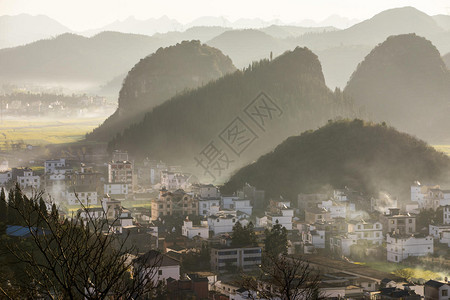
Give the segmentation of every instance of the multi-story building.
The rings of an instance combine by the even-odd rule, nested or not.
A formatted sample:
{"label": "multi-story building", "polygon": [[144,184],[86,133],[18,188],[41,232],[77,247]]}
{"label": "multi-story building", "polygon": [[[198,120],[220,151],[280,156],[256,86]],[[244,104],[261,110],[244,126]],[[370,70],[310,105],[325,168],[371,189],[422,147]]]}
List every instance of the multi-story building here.
{"label": "multi-story building", "polygon": [[199,210],[198,205],[198,199],[180,189],[173,192],[166,191],[168,190],[164,188],[160,190],[159,198],[153,199],[151,208],[152,220],[156,220],[160,217],[165,216],[179,216],[198,215]]}
{"label": "multi-story building", "polygon": [[67,201],[68,205],[79,205],[81,204],[85,206],[96,205],[98,204],[98,197],[97,190],[91,186],[87,185],[85,186],[75,186],[67,187],[65,194],[65,198]]}
{"label": "multi-story building", "polygon": [[450,224],[441,224],[443,225],[435,224],[429,224],[429,234],[435,238],[435,239],[439,239],[441,236],[442,232],[450,230]]}
{"label": "multi-story building", "polygon": [[209,237],[209,231],[208,222],[206,221],[201,221],[201,222],[200,226],[194,226],[192,221],[186,219],[183,224],[182,229],[182,235],[187,237],[189,238],[200,237],[206,239],[210,238]]}
{"label": "multi-story building", "polygon": [[343,234],[334,236],[330,238],[330,250],[334,253],[340,256],[349,256],[351,253],[351,246],[357,244],[357,237],[355,233],[349,233],[347,234]]}
{"label": "multi-story building", "polygon": [[177,172],[165,171],[161,171],[161,186],[164,187],[170,191],[181,189],[185,189],[189,187],[190,183],[189,180],[192,176],[188,174],[184,174]]}
{"label": "multi-story building", "polygon": [[219,272],[223,272],[228,270],[231,268],[236,268],[241,269],[245,271],[251,270],[257,268],[261,263],[261,257],[262,251],[260,247],[254,247],[232,248],[227,247],[225,248],[211,248],[211,267],[213,271]]}
{"label": "multi-story building", "polygon": [[396,208],[390,208],[389,213],[383,214],[380,218],[380,220],[383,224],[383,233],[411,234],[416,232],[416,215],[408,213],[404,214],[400,214],[400,209]]}
{"label": "multi-story building", "polygon": [[425,256],[433,253],[433,236],[424,236],[402,235],[393,235],[387,234],[386,239],[387,247],[387,260],[393,262],[397,263],[402,261],[410,256]]}
{"label": "multi-story building", "polygon": [[324,249],[325,247],[325,230],[321,230],[317,228],[313,225],[307,225],[305,229],[301,233],[302,242],[305,244],[310,244],[314,246],[315,248],[319,248]]}
{"label": "multi-story building", "polygon": [[443,207],[443,223],[446,224],[450,224],[450,205],[447,205]]}
{"label": "multi-story building", "polygon": [[313,223],[319,222],[330,221],[331,219],[330,214],[327,210],[323,208],[314,207],[312,208],[307,208],[305,211],[305,221],[310,224],[315,224]]}
{"label": "multi-story building", "polygon": [[5,187],[11,180],[12,182],[12,171],[10,170],[8,171],[4,171],[0,172],[0,187]]}
{"label": "multi-story building", "polygon": [[418,203],[420,209],[431,209],[436,210],[440,206],[444,206],[448,201],[450,205],[450,195],[441,189],[439,185],[431,186],[422,185],[416,181],[411,187],[411,201]]}
{"label": "multi-story building", "polygon": [[[133,177],[133,166],[132,162],[128,161],[112,161],[108,163],[108,184],[112,187],[117,184],[127,185],[126,191],[130,194],[133,190],[133,186],[134,182]],[[112,190],[112,194],[114,194]]]}
{"label": "multi-story building", "polygon": [[220,207],[220,198],[198,198],[199,215],[204,216],[208,216],[214,213],[214,211],[218,211]]}
{"label": "multi-story building", "polygon": [[221,212],[215,214],[208,217],[208,221],[209,229],[216,235],[221,233],[225,233],[232,232],[232,229],[235,224],[239,221],[236,215],[236,211],[219,211]]}
{"label": "multi-story building", "polygon": [[381,222],[375,221],[362,221],[358,222],[349,222],[349,232],[355,233],[358,240],[366,240],[372,242],[372,244],[376,244],[381,245],[383,241],[383,227]]}
{"label": "multi-story building", "polygon": [[61,159],[53,160],[49,160],[45,161],[44,165],[46,174],[54,173],[58,170],[60,170],[66,168],[70,168],[69,163],[66,159],[62,158]]}
{"label": "multi-story building", "polygon": [[17,182],[20,186],[22,188],[28,188],[39,189],[40,187],[41,181],[40,176],[36,175],[34,175],[32,170],[28,168],[24,168],[26,169],[23,169],[23,173],[21,176],[17,176]]}
{"label": "multi-story building", "polygon": [[251,215],[252,213],[253,208],[251,204],[249,199],[245,199],[233,196],[225,196],[227,197],[222,197],[222,204],[224,209],[239,211],[248,214],[246,215]]}
{"label": "multi-story building", "polygon": [[327,200],[329,201],[322,201],[322,203],[318,205],[319,208],[323,208],[327,210],[329,212],[330,218],[334,219],[335,218],[345,218],[347,214],[347,208],[346,203],[339,202],[331,200]]}
{"label": "multi-story building", "polygon": [[285,208],[281,209],[277,212],[266,212],[267,220],[267,226],[272,228],[275,224],[279,224],[284,227],[288,230],[292,230],[293,226],[293,221],[292,223],[294,212],[293,214],[293,209],[288,208]]}
{"label": "multi-story building", "polygon": [[104,191],[103,189],[104,194],[117,195],[126,195],[130,193],[132,191],[128,188],[130,187],[128,184],[124,183],[107,183],[105,184],[104,185]]}

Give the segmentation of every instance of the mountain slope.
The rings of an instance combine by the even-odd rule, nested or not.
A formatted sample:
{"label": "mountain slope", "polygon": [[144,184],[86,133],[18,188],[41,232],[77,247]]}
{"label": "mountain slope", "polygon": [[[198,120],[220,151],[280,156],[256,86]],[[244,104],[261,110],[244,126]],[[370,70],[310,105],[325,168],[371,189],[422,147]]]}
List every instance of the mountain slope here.
{"label": "mountain slope", "polygon": [[324,186],[329,184],[336,188],[350,187],[359,191],[374,195],[380,190],[386,190],[396,195],[407,194],[411,183],[419,179],[426,182],[437,182],[449,174],[450,166],[450,158],[429,146],[424,142],[385,126],[378,124],[365,123],[360,120],[332,122],[315,131],[307,131],[298,136],[290,137],[271,152],[261,157],[255,162],[237,171],[221,189],[222,193],[232,193],[247,183],[266,191],[266,196],[278,198],[280,194],[287,199],[294,201],[299,193],[314,193]]}
{"label": "mountain slope", "polygon": [[450,71],[450,53],[447,53],[447,54],[443,56],[443,60],[447,67],[447,69],[449,69]]}
{"label": "mountain slope", "polygon": [[432,17],[440,27],[447,31],[450,31],[450,15],[436,15]]}
{"label": "mountain slope", "polygon": [[448,116],[450,109],[450,75],[437,49],[427,39],[411,34],[390,37],[384,42],[371,51],[353,74],[344,92],[354,99],[356,105],[362,105],[375,121],[386,121],[400,129],[427,139],[437,141],[439,137],[443,138],[447,135],[450,124]]}
{"label": "mountain slope", "polygon": [[[338,115],[345,114],[350,110],[342,95],[335,95],[325,86],[320,64],[316,56],[309,49],[297,48],[293,51],[288,52],[270,62],[267,60],[256,63],[250,68],[243,71],[238,71],[200,88],[172,98],[145,115],[143,122],[132,126],[109,143],[109,149],[124,149],[137,156],[148,156],[188,166],[195,165],[194,157],[212,141],[225,150],[234,162],[221,173],[223,177],[235,168],[252,160],[259,155],[269,150],[286,137],[303,130],[315,127]],[[256,123],[262,121],[259,117],[252,121],[244,110],[261,92],[265,92],[280,109],[276,109],[264,99],[269,106],[272,119],[269,118],[268,110],[263,108],[262,102],[257,102],[261,113],[266,115],[264,126],[259,127]],[[239,136],[240,147],[249,140],[254,141],[242,152],[238,150],[236,156],[230,149],[234,144],[227,140],[227,130],[230,137],[236,128],[240,133],[246,126],[235,126],[236,122],[244,122],[250,130],[244,132],[250,136]],[[234,142],[239,137],[235,136]],[[225,141],[221,140],[220,135]]]}
{"label": "mountain slope", "polygon": [[[432,17],[412,7],[405,7],[401,8],[396,8],[384,11],[376,15],[369,19],[354,25],[344,30],[319,33],[311,33],[286,41],[293,45],[305,46],[311,49],[318,54],[323,66],[327,84],[330,88],[339,87],[344,88],[353,70],[355,70],[360,61],[359,58],[368,54],[367,48],[372,48],[392,35],[415,33],[432,41],[435,46],[443,53],[450,52],[450,35],[441,28]],[[332,49],[337,49],[338,54],[334,53]],[[336,61],[336,57],[341,58]],[[342,67],[344,60],[346,63]],[[345,71],[340,69],[344,67]]]}
{"label": "mountain slope", "polygon": [[89,136],[90,139],[101,140],[108,140],[133,123],[139,122],[145,113],[178,93],[206,84],[210,81],[221,77],[236,70],[229,58],[225,56],[218,50],[203,44],[198,41],[185,41],[177,45],[159,49],[153,54],[139,61],[128,73],[119,94],[118,107],[117,111]]}
{"label": "mountain slope", "polygon": [[64,34],[52,39],[43,40],[19,47],[0,50],[0,80],[4,82],[32,82],[36,84],[48,82],[59,83],[82,83],[103,84],[114,77],[127,71],[141,58],[153,52],[159,47],[164,46],[167,42],[153,37],[112,32],[104,32],[91,38],[88,38],[73,34]]}
{"label": "mountain slope", "polygon": [[33,16],[25,14],[22,14],[13,16],[6,15],[0,16],[0,49],[2,48],[13,47],[33,42],[42,39],[48,38],[65,33],[71,32],[71,30],[54,20],[46,16],[41,15]]}

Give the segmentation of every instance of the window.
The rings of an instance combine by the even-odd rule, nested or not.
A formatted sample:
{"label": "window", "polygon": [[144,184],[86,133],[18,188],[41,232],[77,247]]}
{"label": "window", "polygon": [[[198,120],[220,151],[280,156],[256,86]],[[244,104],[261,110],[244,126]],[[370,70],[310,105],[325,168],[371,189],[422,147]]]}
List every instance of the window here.
{"label": "window", "polygon": [[412,223],[412,219],[410,219],[407,221],[411,224]]}
{"label": "window", "polygon": [[442,296],[448,296],[448,290],[444,289],[446,290],[442,290],[442,294],[441,292]]}
{"label": "window", "polygon": [[158,270],[158,275],[162,275],[162,270]]}

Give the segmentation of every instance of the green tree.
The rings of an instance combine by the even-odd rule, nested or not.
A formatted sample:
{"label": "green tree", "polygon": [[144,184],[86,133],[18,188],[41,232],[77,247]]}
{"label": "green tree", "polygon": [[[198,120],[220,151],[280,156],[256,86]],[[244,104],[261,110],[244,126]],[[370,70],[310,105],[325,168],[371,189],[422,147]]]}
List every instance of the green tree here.
{"label": "green tree", "polygon": [[232,237],[232,241],[231,245],[234,247],[238,247],[251,246],[255,244],[256,242],[256,238],[254,230],[254,226],[252,222],[251,222],[246,226],[243,227],[239,221],[238,220],[233,227]]}
{"label": "green tree", "polygon": [[272,256],[276,256],[280,254],[287,254],[287,232],[286,228],[279,224],[277,219],[275,226],[273,226],[271,230],[267,229],[265,231],[265,237],[266,235],[265,244],[265,252]]}

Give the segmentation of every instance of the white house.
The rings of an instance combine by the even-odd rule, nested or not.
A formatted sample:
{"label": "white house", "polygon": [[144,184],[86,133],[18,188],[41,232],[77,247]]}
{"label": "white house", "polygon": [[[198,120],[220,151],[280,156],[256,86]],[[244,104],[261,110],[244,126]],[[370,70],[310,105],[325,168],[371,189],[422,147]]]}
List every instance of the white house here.
{"label": "white house", "polygon": [[183,224],[182,229],[182,235],[187,237],[191,239],[192,238],[197,236],[206,239],[210,238],[209,237],[209,231],[208,222],[206,221],[201,221],[201,225],[199,226],[193,226],[193,222],[187,219],[186,219]]}
{"label": "white house", "polygon": [[355,233],[347,233],[349,234],[334,236],[330,238],[330,250],[335,253],[339,255],[348,256],[351,254],[351,246],[357,244],[357,237]]}
{"label": "white house", "polygon": [[151,250],[145,254],[140,256],[133,261],[136,270],[140,270],[142,277],[146,277],[151,279],[155,286],[158,282],[163,282],[165,283],[168,278],[172,278],[176,280],[180,280],[180,264],[178,261],[158,252],[155,250]]}
{"label": "white house", "polygon": [[226,271],[227,267],[230,266],[241,268],[245,271],[256,268],[261,264],[262,249],[259,247],[253,247],[233,248],[227,247],[229,248],[211,248],[211,266],[212,270],[219,272]]}
{"label": "white house", "polygon": [[446,224],[450,224],[450,205],[447,205],[443,207],[443,223]]}
{"label": "white house", "polygon": [[228,211],[222,211],[217,214],[208,216],[208,221],[209,229],[214,232],[214,235],[231,232],[233,227],[238,220],[236,214],[236,212]]}
{"label": "white house", "polygon": [[377,221],[373,222],[360,221],[360,222],[349,223],[349,232],[352,232],[356,234],[358,240],[366,240],[370,241],[374,244],[382,245],[383,239],[383,227],[381,223]]}
{"label": "white house", "polygon": [[71,187],[66,189],[65,195],[68,205],[80,205],[80,203],[86,206],[93,205],[97,205],[98,203],[98,196],[95,187],[85,186],[80,186],[76,187]]}
{"label": "white house", "polygon": [[25,188],[30,187],[34,189],[39,189],[40,185],[40,176],[36,175],[34,175],[32,170],[30,169],[24,169],[23,176],[17,176],[17,182],[20,186],[21,188]]}
{"label": "white house", "polygon": [[346,218],[347,212],[347,208],[345,204],[336,202],[337,201],[329,200],[327,201],[322,201],[322,203],[318,205],[319,208],[323,208],[327,210],[328,211],[331,218]]}
{"label": "white house", "polygon": [[450,230],[446,230],[441,232],[439,242],[445,244],[447,244],[449,248],[450,246]]}
{"label": "white house", "polygon": [[166,171],[162,171],[161,174],[161,186],[166,187],[166,189],[170,190],[185,189],[190,186],[189,180],[191,176],[187,174],[185,174],[174,172]]}
{"label": "white house", "polygon": [[312,225],[307,225],[305,230],[301,232],[301,236],[303,243],[308,244],[312,244],[315,248],[319,248],[324,249],[325,247],[325,230],[320,230],[316,229],[316,226]]}
{"label": "white house", "polygon": [[220,198],[200,198],[199,200],[198,198],[198,203],[199,215],[204,216],[208,216],[215,213],[215,211],[218,211],[220,207]]}
{"label": "white house", "polygon": [[0,186],[5,186],[11,179],[12,181],[12,171],[3,171],[5,172],[0,172]]}
{"label": "white house", "polygon": [[49,160],[45,161],[44,165],[45,167],[45,174],[54,173],[57,169],[66,167],[66,159],[60,159],[56,160]]}
{"label": "white house", "polygon": [[104,192],[105,194],[116,195],[127,195],[130,191],[130,187],[128,184],[124,183],[108,183],[104,184]]}
{"label": "white house", "polygon": [[387,247],[387,260],[393,262],[400,262],[410,256],[425,256],[429,254],[432,254],[434,250],[433,245],[433,236],[428,236],[418,237],[411,235],[410,236],[404,235],[393,235],[387,234],[386,239]]}
{"label": "white house", "polygon": [[450,230],[450,224],[438,225],[430,224],[429,227],[429,235],[433,236],[435,239],[439,239],[441,236],[441,234],[442,232]]}
{"label": "white house", "polygon": [[231,207],[231,209],[241,212],[242,212],[250,216],[251,214],[252,216],[252,210],[253,208],[251,204],[250,205],[250,200],[246,199],[237,199],[233,200],[233,207]]}
{"label": "white house", "polygon": [[294,213],[292,209],[288,208],[284,207],[286,208],[281,209],[276,213],[270,212],[266,212],[267,220],[267,225],[268,227],[272,227],[277,223],[281,225],[287,229],[288,230],[292,230],[293,226],[292,222]]}
{"label": "white house", "polygon": [[347,193],[346,190],[340,189],[333,191],[333,199],[335,199],[337,201],[343,202],[348,201]]}

